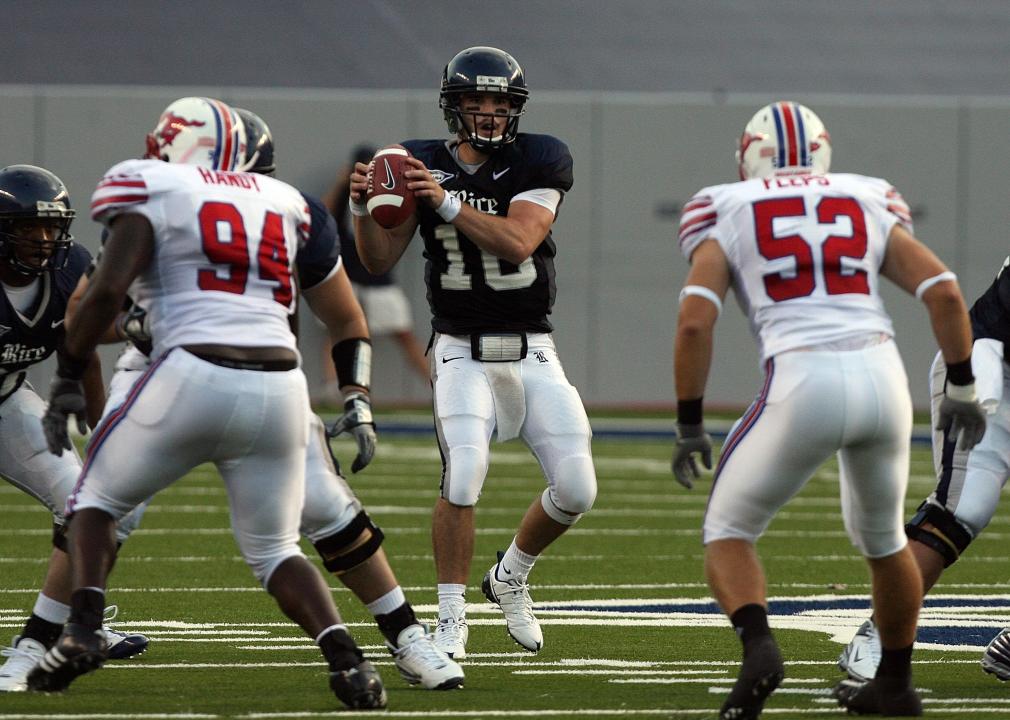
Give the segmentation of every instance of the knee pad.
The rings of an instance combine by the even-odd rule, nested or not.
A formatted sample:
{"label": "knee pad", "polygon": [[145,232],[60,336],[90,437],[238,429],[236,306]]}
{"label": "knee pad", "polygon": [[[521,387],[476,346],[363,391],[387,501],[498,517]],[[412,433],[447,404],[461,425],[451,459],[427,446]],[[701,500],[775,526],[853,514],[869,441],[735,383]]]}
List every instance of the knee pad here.
{"label": "knee pad", "polygon": [[565,525],[573,524],[592,507],[597,491],[595,472],[591,458],[583,455],[574,455],[561,459],[555,467],[553,474],[549,479],[549,487],[542,496],[542,505],[549,516]]}
{"label": "knee pad", "polygon": [[353,569],[366,561],[376,553],[381,546],[384,536],[380,528],[376,526],[365,512],[361,511],[354,518],[348,526],[333,534],[314,542],[314,546],[319,553],[327,570],[334,573],[338,576]]}
{"label": "knee pad", "polygon": [[[942,556],[944,560],[944,566],[948,567],[956,561],[973,539],[972,535],[956,517],[945,508],[926,500],[919,507],[916,513],[905,526],[905,532],[909,539],[922,543]],[[933,527],[922,527],[928,522]]]}
{"label": "knee pad", "polygon": [[489,450],[473,445],[463,445],[451,449],[444,467],[441,497],[454,505],[466,507],[475,505],[479,497],[488,468]]}

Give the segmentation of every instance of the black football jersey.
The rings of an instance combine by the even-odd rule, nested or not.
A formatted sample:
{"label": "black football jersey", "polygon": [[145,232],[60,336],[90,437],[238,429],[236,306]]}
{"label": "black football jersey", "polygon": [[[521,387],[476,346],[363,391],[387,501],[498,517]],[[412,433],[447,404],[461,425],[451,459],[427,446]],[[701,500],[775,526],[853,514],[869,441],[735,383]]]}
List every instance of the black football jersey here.
{"label": "black football jersey", "polygon": [[339,261],[341,253],[339,240],[335,220],[319,199],[305,193],[301,193],[309,208],[311,220],[309,237],[304,246],[300,248],[296,256],[295,264],[300,289],[305,290],[313,287],[327,278]]}
{"label": "black football jersey", "polygon": [[1010,271],[1010,257],[1008,257],[991,285],[974,303],[969,311],[974,339],[987,338],[995,339],[1004,342],[1004,362],[1010,362]]}
{"label": "black football jersey", "polygon": [[64,268],[46,273],[41,276],[42,288],[41,295],[36,308],[27,314],[27,318],[22,317],[11,304],[5,293],[1,292],[0,309],[0,377],[22,371],[46,358],[56,351],[65,333],[63,323],[68,302],[81,276],[87,269],[91,261],[91,254],[82,245],[72,244],[68,261]]}
{"label": "black football jersey", "polygon": [[[509,331],[549,332],[553,329],[548,319],[556,294],[554,258],[557,249],[550,232],[529,258],[518,266],[485,252],[423,202],[418,204],[419,231],[424,242],[426,263],[426,281],[433,329],[441,333],[461,335],[482,332]],[[567,145],[548,135],[519,134],[516,140],[492,155],[473,175],[469,174],[457,163],[444,140],[413,140],[402,144],[417,158],[421,160],[444,189],[479,211],[495,215],[506,215],[512,198],[524,191],[547,188],[567,192],[573,184],[573,161]]]}

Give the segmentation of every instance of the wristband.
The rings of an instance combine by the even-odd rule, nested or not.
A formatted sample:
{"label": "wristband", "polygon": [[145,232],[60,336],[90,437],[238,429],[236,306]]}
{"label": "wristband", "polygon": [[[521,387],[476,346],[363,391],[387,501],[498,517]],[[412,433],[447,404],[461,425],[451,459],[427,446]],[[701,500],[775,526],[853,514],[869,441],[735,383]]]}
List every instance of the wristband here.
{"label": "wristband", "polygon": [[339,387],[350,385],[358,386],[367,390],[370,386],[371,368],[371,344],[369,338],[353,338],[339,341],[330,349],[335,368]]}
{"label": "wristband", "polygon": [[945,394],[947,398],[961,402],[975,402],[977,399],[975,385],[973,382],[966,385],[959,385],[948,382],[945,388]]}
{"label": "wristband", "polygon": [[702,408],[704,399],[700,397],[692,400],[678,400],[678,416],[677,420],[678,424],[687,425],[700,425],[703,421],[703,415]]}
{"label": "wristband", "polygon": [[75,358],[67,354],[64,348],[61,347],[57,354],[57,375],[64,379],[78,380],[82,379],[89,361]]}
{"label": "wristband", "polygon": [[462,205],[460,200],[455,194],[445,191],[443,200],[435,212],[445,221],[451,223],[461,211]]}
{"label": "wristband", "polygon": [[973,383],[975,378],[972,371],[971,360],[971,356],[960,362],[947,364],[947,378],[948,384],[952,384],[960,386],[965,386]]}
{"label": "wristband", "polygon": [[366,204],[356,203],[349,195],[348,204],[351,214],[360,217],[364,217],[369,215]]}

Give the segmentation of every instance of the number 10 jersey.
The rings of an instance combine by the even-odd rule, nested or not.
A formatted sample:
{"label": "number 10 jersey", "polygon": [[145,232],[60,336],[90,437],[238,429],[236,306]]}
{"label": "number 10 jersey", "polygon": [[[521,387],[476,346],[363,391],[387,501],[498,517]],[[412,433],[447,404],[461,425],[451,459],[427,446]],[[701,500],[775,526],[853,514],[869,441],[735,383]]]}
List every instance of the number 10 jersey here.
{"label": "number 10 jersey", "polygon": [[681,250],[688,259],[701,242],[710,237],[718,242],[730,264],[734,291],[761,349],[761,360],[801,347],[819,347],[876,333],[893,336],[894,330],[879,293],[879,272],[885,256],[889,234],[897,222],[912,230],[909,209],[900,195],[886,180],[853,174],[830,173],[825,175],[784,175],[708,187],[696,194],[682,210],[679,239]]}

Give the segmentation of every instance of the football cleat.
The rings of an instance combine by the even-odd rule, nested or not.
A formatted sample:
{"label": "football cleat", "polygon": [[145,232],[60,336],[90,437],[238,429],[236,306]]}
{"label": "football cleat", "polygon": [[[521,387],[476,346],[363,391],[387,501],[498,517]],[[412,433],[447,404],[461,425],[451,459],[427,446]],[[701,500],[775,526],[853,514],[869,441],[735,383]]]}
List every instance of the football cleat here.
{"label": "football cleat", "polygon": [[434,633],[434,645],[449,657],[455,660],[465,659],[466,655],[465,649],[468,638],[468,627],[464,614],[457,618],[439,618]]}
{"label": "football cleat", "polygon": [[773,637],[769,635],[754,642],[746,652],[735,684],[720,710],[720,720],[754,720],[759,717],[767,698],[781,683],[784,678],[784,666],[781,654]]}
{"label": "football cleat", "polygon": [[448,690],[463,687],[464,675],[462,668],[434,644],[432,637],[421,624],[414,624],[406,628],[399,633],[396,646],[387,643],[397,668],[405,680],[412,685],[421,684],[426,690]]}
{"label": "football cleat", "polygon": [[[1004,628],[987,646],[981,659],[982,668],[988,673],[996,676],[1000,681],[1010,681],[1010,628]],[[2,677],[2,671],[0,671],[0,677]]]}
{"label": "football cleat", "polygon": [[[113,660],[125,659],[144,653],[148,647],[150,641],[145,635],[137,633],[126,633],[113,629],[109,624],[104,624],[102,628],[107,645],[108,659]],[[110,623],[118,614],[118,605],[109,605],[105,610],[103,623]]]}
{"label": "football cleat", "polygon": [[849,679],[843,680],[833,689],[832,694],[841,706],[847,709],[850,714],[864,715],[875,714],[890,716],[919,716],[923,714],[921,701],[915,689],[909,684],[888,688],[883,679],[877,678],[866,682]]}
{"label": "football cleat", "polygon": [[27,679],[28,688],[35,691],[54,692],[65,690],[77,677],[100,668],[107,658],[107,647],[102,629],[92,629],[77,623],[67,623],[55,645],[46,652],[34,669],[29,672]]}
{"label": "football cleat", "polygon": [[35,667],[45,654],[46,650],[43,644],[34,639],[15,636],[10,646],[0,650],[0,656],[8,658],[0,669],[0,692],[23,692],[27,690],[27,677],[30,671]]}
{"label": "football cleat", "polygon": [[481,588],[484,595],[489,601],[498,605],[504,614],[509,635],[522,647],[534,653],[538,652],[543,646],[543,635],[538,621],[533,613],[533,603],[530,596],[527,583],[514,578],[503,580],[499,578],[500,563],[503,553],[498,552],[498,561],[484,576]]}
{"label": "football cleat", "polygon": [[881,660],[882,648],[878,631],[872,618],[865,621],[841,653],[838,660],[838,667],[851,678],[864,683],[874,678]]}
{"label": "football cleat", "polygon": [[355,709],[381,709],[386,707],[387,700],[386,693],[379,675],[369,661],[364,660],[356,666],[349,669],[330,672],[329,683],[331,689],[339,700],[349,707]]}

